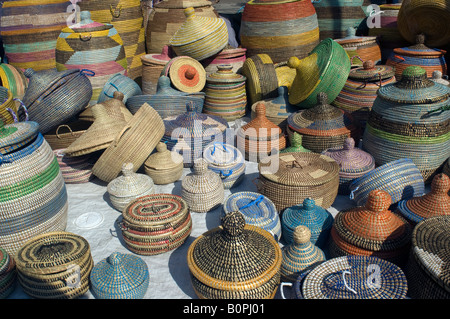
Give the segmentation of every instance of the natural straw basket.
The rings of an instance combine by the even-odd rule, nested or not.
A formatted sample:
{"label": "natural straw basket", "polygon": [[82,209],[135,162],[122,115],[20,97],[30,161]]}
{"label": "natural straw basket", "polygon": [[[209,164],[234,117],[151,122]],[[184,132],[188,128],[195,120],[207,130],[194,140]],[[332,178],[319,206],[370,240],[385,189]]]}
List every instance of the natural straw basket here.
{"label": "natural straw basket", "polygon": [[132,163],[124,163],[122,166],[122,174],[108,183],[107,190],[109,197],[114,208],[121,212],[130,202],[139,197],[155,193],[155,187],[152,178],[147,175],[134,172],[134,167]]}
{"label": "natural straw basket", "polygon": [[25,293],[34,298],[41,299],[75,299],[84,295],[89,289],[89,276],[94,264],[89,244],[87,240],[80,236],[69,232],[61,231],[49,232],[33,237],[22,246],[15,256],[17,267],[19,281]]}
{"label": "natural straw basket", "polygon": [[175,249],[182,245],[190,235],[192,228],[192,221],[188,205],[180,196],[169,194],[154,194],[140,197],[129,203],[122,213],[123,218],[121,224],[123,238],[128,249],[134,253],[147,256],[161,254]]}
{"label": "natural straw basket", "polygon": [[106,258],[98,262],[93,268],[90,274],[90,285],[94,295],[98,299],[143,299],[149,287],[149,271],[146,262],[140,257],[130,254],[126,254],[118,252],[114,252]]}
{"label": "natural straw basket", "polygon": [[124,163],[129,162],[133,164],[135,172],[141,167],[152,152],[164,134],[164,125],[163,121],[157,112],[152,107],[145,103],[128,122],[98,159],[92,169],[93,174],[105,182],[109,182],[118,176]]}
{"label": "natural straw basket", "polygon": [[94,177],[92,174],[92,168],[94,164],[94,157],[89,155],[74,157],[69,157],[64,154],[64,149],[54,149],[53,151],[58,161],[62,176],[66,184],[77,184],[86,183],[92,180]]}
{"label": "natural straw basket", "polygon": [[165,45],[163,48],[161,53],[146,54],[141,56],[143,72],[142,70],[142,91],[144,95],[151,95],[157,93],[157,86],[158,80],[165,65],[172,59],[174,54],[168,45]]}
{"label": "natural straw basket", "polygon": [[92,122],[83,120],[75,120],[75,121],[62,124],[46,133],[44,137],[49,144],[53,150],[64,149],[68,147],[71,144],[87,130],[91,126]]}
{"label": "natural straw basket", "polygon": [[9,254],[7,251],[0,247],[0,299],[5,299],[15,290],[17,283],[17,274],[16,265],[14,260],[14,256]]}
{"label": "natural straw basket", "polygon": [[187,261],[193,288],[198,297],[204,299],[270,299],[274,298],[280,279],[281,250],[278,244],[269,232],[259,227],[247,224],[242,214],[236,211],[227,214],[221,218],[221,226],[213,229],[196,238],[189,247],[187,255]]}
{"label": "natural straw basket", "polygon": [[222,217],[227,214],[234,211],[238,211],[243,214],[246,224],[257,226],[262,228],[271,233],[276,241],[280,240],[282,235],[281,222],[275,206],[272,201],[263,195],[253,192],[245,191],[241,191],[232,194],[227,197],[224,203]]}
{"label": "natural straw basket", "polygon": [[259,176],[257,186],[258,192],[266,196],[273,201],[279,212],[287,208],[302,202],[309,197],[313,199],[317,205],[327,209],[332,205],[337,195],[339,183],[339,166],[334,160],[327,156],[311,152],[307,153],[300,153],[286,153],[269,156],[263,163],[258,164]]}
{"label": "natural straw basket", "polygon": [[183,157],[178,153],[173,151],[169,151],[166,144],[162,142],[159,142],[156,147],[156,151],[148,157],[144,164],[145,173],[152,178],[154,183],[158,185],[164,185],[172,183],[180,179],[183,173]]}

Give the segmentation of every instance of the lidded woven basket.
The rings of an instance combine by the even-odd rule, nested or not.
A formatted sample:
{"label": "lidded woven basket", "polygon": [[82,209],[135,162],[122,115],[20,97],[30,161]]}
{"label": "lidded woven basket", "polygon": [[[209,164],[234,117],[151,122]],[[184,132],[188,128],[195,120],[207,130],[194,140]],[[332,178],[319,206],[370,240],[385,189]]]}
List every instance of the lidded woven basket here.
{"label": "lidded woven basket", "polygon": [[268,157],[265,162],[258,165],[259,175],[257,186],[258,192],[268,197],[275,205],[280,212],[287,208],[302,202],[307,198],[312,198],[318,206],[328,209],[333,203],[337,195],[339,183],[339,166],[334,160],[327,156],[312,152],[306,153],[285,153]]}
{"label": "lidded woven basket", "polygon": [[449,270],[447,266],[449,255],[448,251],[450,236],[450,216],[436,216],[425,219],[416,225],[412,233],[412,245],[410,255],[405,270],[406,277],[408,281],[409,293],[410,297],[414,299],[450,299],[450,292]]}
{"label": "lidded woven basket", "polygon": [[93,268],[90,275],[91,288],[96,299],[141,299],[144,297],[149,285],[149,271],[146,262],[141,258],[136,255],[115,252],[106,258],[98,262]]}
{"label": "lidded woven basket", "polygon": [[163,185],[172,183],[180,179],[182,175],[183,171],[183,157],[178,153],[173,151],[169,151],[166,144],[162,142],[159,142],[156,147],[156,151],[148,157],[144,164],[145,173],[152,178],[154,183],[158,185]]}
{"label": "lidded woven basket", "polygon": [[0,247],[0,299],[5,299],[13,292],[16,287],[17,283],[17,274],[16,265],[14,260],[14,256],[10,255],[7,251]]}
{"label": "lidded woven basket", "polygon": [[218,174],[209,169],[207,161],[202,158],[199,158],[194,162],[193,173],[188,174],[182,179],[181,188],[181,196],[187,203],[190,209],[194,212],[205,213],[214,209],[224,202],[224,187],[221,179]]}
{"label": "lidded woven basket", "polygon": [[188,8],[184,9],[186,20],[175,33],[170,40],[169,43],[177,56],[188,56],[198,61],[201,61],[218,53],[224,49],[228,43],[228,32],[225,20],[218,17],[212,17],[198,16],[192,6]]}
{"label": "lidded woven basket", "polygon": [[134,167],[132,163],[124,163],[122,166],[122,174],[107,184],[107,191],[112,204],[118,211],[122,212],[123,210],[130,202],[139,197],[155,193],[155,188],[154,183],[151,177],[145,174],[137,173],[134,171]]}
{"label": "lidded woven basket", "polygon": [[415,225],[425,219],[437,216],[450,215],[450,177],[443,173],[435,175],[431,184],[431,191],[423,195],[400,201],[397,206],[397,213],[399,213],[413,225]]}
{"label": "lidded woven basket", "polygon": [[434,82],[427,78],[426,71],[419,66],[412,66],[405,69],[401,80],[395,83],[386,85],[379,89],[367,122],[362,142],[362,149],[372,154],[378,166],[400,158],[410,158],[420,170],[426,183],[431,182],[432,177],[445,161],[450,153],[450,131],[448,127],[450,120],[450,113],[446,111],[450,102],[450,87]]}
{"label": "lidded woven basket", "polygon": [[246,160],[254,162],[258,162],[262,159],[279,151],[284,149],[286,146],[286,138],[280,127],[269,120],[266,116],[266,108],[264,102],[259,102],[255,109],[256,117],[246,124],[240,127],[236,133],[237,139],[237,146],[245,155]]}
{"label": "lidded woven basket", "polygon": [[280,280],[281,250],[278,244],[270,233],[260,227],[246,224],[244,217],[240,212],[236,211],[227,214],[221,218],[221,226],[206,232],[195,239],[189,247],[187,255],[187,261],[190,272],[192,285],[198,297],[208,299],[270,299],[274,297]]}
{"label": "lidded woven basket", "polygon": [[120,92],[123,96],[121,100],[124,104],[127,102],[128,98],[137,95],[142,95],[142,90],[136,81],[127,76],[120,73],[112,75],[104,85],[102,90],[99,96],[97,103],[101,103],[110,99],[113,99],[116,92]]}
{"label": "lidded woven basket", "polygon": [[281,239],[282,231],[280,218],[273,202],[265,196],[258,193],[246,191],[241,191],[229,195],[225,201],[223,207],[223,212],[222,216],[233,211],[238,211],[243,214],[246,224],[258,226],[270,232],[278,242]]}
{"label": "lidded woven basket", "polygon": [[320,153],[330,148],[339,147],[343,146],[344,142],[348,137],[352,137],[356,140],[359,140],[359,128],[351,116],[340,109],[328,104],[328,97],[326,93],[322,92],[317,95],[318,104],[315,107],[298,111],[290,115],[287,120],[287,132],[289,136],[294,132],[299,132],[302,136],[302,145],[307,149],[317,153]]}
{"label": "lidded woven basket", "polygon": [[311,152],[311,151],[303,147],[302,143],[303,137],[300,133],[296,132],[292,132],[294,133],[289,136],[289,146],[284,149],[280,151],[280,153],[297,152]]}
{"label": "lidded woven basket", "polygon": [[[338,39],[333,39],[338,43],[346,50],[351,60],[352,67],[358,66],[362,66],[362,61],[371,60],[376,64],[381,61],[381,50],[376,36],[366,36],[356,35],[356,28],[352,27],[348,27],[346,33],[346,37]],[[359,59],[354,60],[354,57],[359,57]]]}
{"label": "lidded woven basket", "polygon": [[61,173],[66,184],[77,184],[86,183],[92,180],[94,177],[92,174],[92,168],[94,164],[95,158],[94,156],[88,155],[73,157],[66,156],[64,153],[64,149],[55,149],[53,151],[58,161]]}
{"label": "lidded woven basket", "polygon": [[341,211],[336,215],[330,232],[331,238],[329,246],[329,253],[331,257],[337,257],[345,255],[354,255],[375,256],[387,260],[400,266],[404,265],[407,259],[410,247],[411,234],[412,230],[410,224],[402,217],[388,210],[392,202],[390,196],[387,192],[380,190],[375,190],[370,193],[365,206],[361,206]]}
{"label": "lidded woven basket", "polygon": [[333,217],[331,213],[322,207],[316,205],[314,200],[310,198],[306,198],[302,203],[303,204],[294,205],[285,209],[281,217],[281,222],[283,233],[283,239],[288,244],[292,244],[294,241],[294,234],[297,227],[301,226],[305,226],[308,228],[310,235],[309,241],[314,244],[323,249],[328,241],[329,233],[333,223]]}
{"label": "lidded woven basket", "polygon": [[162,48],[161,53],[154,53],[146,54],[141,56],[142,64],[142,93],[145,95],[151,95],[156,93],[157,89],[157,83],[162,71],[164,67],[173,57],[173,53],[171,49],[167,44]]}
{"label": "lidded woven basket", "polygon": [[356,147],[355,146],[355,142],[353,138],[347,138],[342,147],[332,148],[321,153],[335,160],[339,164],[340,168],[339,177],[340,181],[339,190],[339,194],[348,195],[350,192],[349,185],[353,180],[362,176],[374,169],[375,169],[375,160],[372,155]]}
{"label": "lidded woven basket", "polygon": [[280,270],[281,274],[281,280],[291,282],[295,281],[301,272],[309,268],[313,268],[317,265],[326,260],[326,256],[322,249],[318,247],[310,241],[311,236],[311,232],[307,226],[299,225],[294,230],[292,243],[283,247],[282,250],[282,261]]}
{"label": "lidded woven basket", "polygon": [[41,299],[74,299],[83,296],[89,289],[89,276],[94,265],[90,247],[88,241],[79,235],[63,231],[49,232],[34,237],[25,243],[16,253],[15,258],[18,274],[19,281],[25,293],[34,298]]}

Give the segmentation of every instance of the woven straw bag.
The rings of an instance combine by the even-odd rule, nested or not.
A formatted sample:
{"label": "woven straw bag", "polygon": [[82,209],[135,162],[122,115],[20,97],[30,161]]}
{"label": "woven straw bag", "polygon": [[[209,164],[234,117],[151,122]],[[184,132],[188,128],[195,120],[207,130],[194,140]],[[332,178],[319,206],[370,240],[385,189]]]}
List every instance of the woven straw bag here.
{"label": "woven straw bag", "polygon": [[190,235],[192,228],[192,221],[188,204],[179,196],[170,194],[154,194],[140,197],[129,203],[122,213],[122,217],[121,226],[123,239],[128,249],[134,253],[147,256],[161,254],[175,249],[182,245]]}
{"label": "woven straw bag", "polygon": [[20,249],[15,256],[19,281],[25,293],[34,298],[41,299],[75,299],[84,295],[89,289],[89,276],[94,264],[89,244],[87,240],[80,236],[69,232],[61,231],[49,232],[34,237],[25,243]]}
{"label": "woven straw bag", "polygon": [[169,151],[166,144],[162,142],[159,142],[156,147],[156,151],[148,157],[144,164],[145,173],[152,178],[154,183],[158,185],[163,185],[173,183],[181,178],[183,171],[183,157],[178,153],[173,151]]}
{"label": "woven straw bag", "polygon": [[195,292],[200,299],[269,299],[274,298],[280,279],[281,250],[278,244],[270,233],[260,227],[246,224],[244,216],[236,210],[227,214],[221,218],[221,226],[214,228],[198,237],[190,244],[187,255],[187,261],[191,277],[191,282]]}
{"label": "woven straw bag", "polygon": [[17,274],[16,265],[14,260],[14,256],[10,255],[7,251],[0,247],[0,299],[6,299],[15,289],[17,285]]}
{"label": "woven straw bag", "polygon": [[130,254],[126,254],[118,252],[114,252],[106,258],[98,262],[93,268],[90,274],[90,283],[94,296],[98,299],[143,299],[149,286],[149,271],[146,262],[140,257]]}
{"label": "woven straw bag", "polygon": [[274,155],[267,158],[264,163],[260,162],[258,166],[259,174],[257,185],[258,192],[266,196],[274,203],[280,213],[286,208],[302,203],[305,199],[309,197],[313,199],[317,205],[327,209],[332,205],[337,195],[339,183],[339,166],[334,160],[327,156],[311,152],[308,153],[300,152],[294,153],[286,153]]}

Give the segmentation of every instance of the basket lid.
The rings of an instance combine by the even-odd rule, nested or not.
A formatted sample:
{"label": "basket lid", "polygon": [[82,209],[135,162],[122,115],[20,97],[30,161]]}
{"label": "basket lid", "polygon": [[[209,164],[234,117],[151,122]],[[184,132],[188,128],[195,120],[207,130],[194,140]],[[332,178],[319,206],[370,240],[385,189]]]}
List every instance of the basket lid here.
{"label": "basket lid", "polygon": [[409,66],[403,70],[401,80],[395,83],[388,84],[378,89],[377,96],[383,99],[394,102],[407,104],[411,103],[416,104],[429,104],[444,101],[450,97],[450,88],[439,83],[436,83],[427,78],[427,72],[419,66]]}
{"label": "basket lid", "polygon": [[209,84],[220,84],[237,83],[241,83],[246,81],[246,77],[240,74],[235,73],[233,70],[233,66],[229,64],[223,64],[217,66],[217,71],[209,74],[206,79],[206,83]]}
{"label": "basket lid", "polygon": [[333,159],[339,164],[341,173],[356,174],[364,173],[369,171],[375,168],[375,160],[372,155],[356,147],[354,139],[349,137],[344,142],[343,146],[327,150],[321,153],[328,156]]}
{"label": "basket lid", "polygon": [[63,32],[70,32],[70,31],[78,33],[85,32],[93,32],[107,30],[113,28],[113,24],[106,24],[95,21],[91,19],[91,12],[89,11],[81,11],[80,14],[80,22],[72,25],[64,29]]}
{"label": "basket lid", "polygon": [[142,258],[131,254],[126,254],[118,252],[115,252],[106,258],[98,262],[93,268],[90,275],[90,280],[96,294],[105,295],[125,294],[136,289],[141,288],[142,285],[147,284],[148,286],[149,276],[148,266]]}
{"label": "basket lid", "polygon": [[225,26],[225,20],[218,17],[213,17],[201,16],[197,15],[193,7],[184,8],[184,12],[186,19],[183,23],[171,38],[169,42],[170,46],[181,46],[189,44],[213,34]]}
{"label": "basket lid", "polygon": [[266,113],[266,106],[264,101],[261,101],[256,104],[255,111],[256,116],[250,121],[241,127],[238,132],[243,133],[249,137],[258,138],[265,138],[269,136],[278,138],[282,132],[281,128],[267,118]]}
{"label": "basket lid", "polygon": [[295,152],[312,152],[302,146],[302,135],[297,132],[293,132],[289,138],[290,142],[290,146],[280,151],[280,153]]}
{"label": "basket lid", "polygon": [[202,64],[198,61],[188,56],[178,56],[168,61],[161,72],[161,75],[165,75],[169,77],[174,87],[182,92],[190,93],[194,93],[202,91],[206,83],[206,72]]}
{"label": "basket lid", "polygon": [[401,48],[396,48],[392,51],[396,54],[413,57],[422,58],[436,58],[443,57],[446,53],[446,51],[441,49],[431,48],[425,45],[426,38],[424,34],[418,34],[416,37],[416,43],[410,46]]}
{"label": "basket lid", "polygon": [[272,279],[279,271],[281,263],[281,250],[278,244],[271,234],[260,227],[246,224],[244,216],[238,211],[228,213],[221,218],[221,225],[197,237],[188,249],[188,266],[193,276],[202,283],[214,289],[227,290],[247,290],[262,285]]}
{"label": "basket lid", "polygon": [[450,198],[449,194],[450,190],[450,177],[443,173],[435,175],[431,184],[431,189],[429,193],[423,195],[400,201],[397,208],[404,217],[415,222],[419,222],[423,219],[437,216],[450,215]]}
{"label": "basket lid", "polygon": [[370,192],[365,205],[339,212],[335,217],[333,227],[341,239],[355,246],[369,250],[385,251],[387,250],[391,251],[403,247],[409,243],[411,234],[411,227],[405,219],[389,210],[389,208],[392,202],[391,197],[386,191],[380,190],[374,190]]}
{"label": "basket lid", "polygon": [[[401,268],[390,262],[374,256],[352,256],[354,255],[334,258],[325,261],[312,269],[305,277],[302,284],[302,294],[305,299],[405,299],[408,287],[406,277]],[[379,279],[374,282],[372,274],[375,270]]]}
{"label": "basket lid", "polygon": [[164,0],[166,1],[161,1],[153,5],[154,8],[161,9],[159,8],[166,9],[184,9],[190,7],[212,7],[211,1],[209,0],[188,0],[190,1],[182,0]]}
{"label": "basket lid", "polygon": [[450,257],[449,253],[450,233],[450,216],[437,216],[425,219],[416,225],[412,234],[412,252],[417,262],[431,277],[436,282],[448,292],[450,289],[450,280],[448,262]]}
{"label": "basket lid", "polygon": [[168,63],[174,56],[174,54],[171,49],[168,45],[164,45],[162,49],[161,53],[157,53],[147,54],[141,56],[141,59],[144,65],[146,64],[150,65],[153,64],[164,65]]}
{"label": "basket lid", "polygon": [[205,193],[214,192],[218,189],[222,189],[223,185],[222,181],[218,174],[214,173],[211,169],[208,168],[208,164],[205,159],[199,158],[194,161],[193,168],[193,173],[188,174],[182,179],[182,183],[181,185],[184,190],[190,193]]}
{"label": "basket lid", "polygon": [[[298,153],[293,152],[289,153],[285,153],[269,156],[265,161],[258,164],[259,173],[265,178],[276,183],[292,186],[302,186],[321,185],[327,183],[337,177],[339,173],[339,166],[334,160],[327,156],[312,152],[304,152]],[[274,172],[271,166],[272,161],[278,161],[278,169]]]}
{"label": "basket lid", "polygon": [[346,37],[342,38],[334,39],[334,40],[345,48],[353,45],[356,46],[359,44],[363,44],[364,43],[366,45],[370,43],[376,43],[378,37],[374,36],[358,36],[356,35],[356,31],[357,31],[355,27],[348,27],[346,30]]}
{"label": "basket lid", "polygon": [[136,173],[134,170],[134,165],[131,163],[124,163],[122,166],[122,175],[117,177],[107,184],[107,189],[108,193],[113,196],[118,197],[122,197],[137,196],[146,193],[150,191],[154,188],[154,184],[151,177],[145,174]]}
{"label": "basket lid", "polygon": [[203,158],[209,163],[207,164],[216,167],[228,167],[245,162],[241,152],[237,148],[232,145],[220,142],[214,142],[213,144],[209,145],[204,149],[203,154]]}
{"label": "basket lid", "polygon": [[374,82],[391,78],[395,75],[395,70],[393,67],[386,65],[376,65],[373,60],[368,60],[363,62],[363,66],[361,67],[355,68],[350,71],[349,76],[350,79],[361,81],[369,81]]}
{"label": "basket lid", "polygon": [[[39,124],[37,122],[31,121],[18,122],[5,125],[3,123],[0,119],[0,155],[5,155],[10,153],[19,148],[25,145],[33,139],[38,135]],[[0,164],[1,162],[1,156],[0,157]]]}
{"label": "basket lid", "polygon": [[156,146],[156,152],[150,155],[144,164],[146,167],[151,168],[156,170],[163,169],[169,169],[177,167],[183,163],[183,157],[179,153],[174,151],[168,151],[167,146],[164,142],[159,142]]}

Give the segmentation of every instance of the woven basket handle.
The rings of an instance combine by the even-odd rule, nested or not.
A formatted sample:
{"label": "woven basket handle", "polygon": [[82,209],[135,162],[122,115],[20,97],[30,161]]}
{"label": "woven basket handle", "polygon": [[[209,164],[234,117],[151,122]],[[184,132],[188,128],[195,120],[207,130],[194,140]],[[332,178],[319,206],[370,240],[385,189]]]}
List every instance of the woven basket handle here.
{"label": "woven basket handle", "polygon": [[[23,102],[18,98],[14,98],[13,100],[19,102],[19,106],[22,107],[25,115],[25,120],[23,121],[28,121],[29,119],[28,109],[27,108]],[[10,112],[14,120],[14,122],[19,122],[18,116],[17,115],[15,111],[10,108],[6,108],[6,110]],[[18,114],[19,109],[18,107],[17,112]]]}
{"label": "woven basket handle", "polygon": [[80,40],[84,42],[90,41],[92,37],[92,34],[91,33],[87,34],[81,34],[80,32],[79,36]]}
{"label": "woven basket handle", "polygon": [[[108,84],[112,86],[112,87],[116,89],[116,91],[120,92],[119,88],[113,83],[109,82]],[[103,93],[108,97],[110,98],[114,98],[114,96],[107,93],[107,92]]]}
{"label": "woven basket handle", "polygon": [[289,282],[281,282],[280,285],[280,292],[282,299],[287,299],[285,295],[284,294],[284,290],[283,288],[287,286],[290,287],[294,286],[293,285],[293,283]]}
{"label": "woven basket handle", "polygon": [[71,128],[69,128],[71,127],[65,124],[62,125],[58,126],[56,130],[56,133],[55,134],[58,139],[62,138],[59,135],[59,131],[61,127],[65,127],[68,128],[68,129],[73,137],[74,134]]}
{"label": "woven basket handle", "polygon": [[[113,6],[114,5],[110,4],[110,11],[111,15],[115,18],[119,18],[121,14],[122,10],[122,6],[120,4],[115,7],[117,8],[113,8]],[[116,13],[117,11],[118,8],[118,13]]]}
{"label": "woven basket handle", "polygon": [[117,136],[114,141],[114,145],[116,148],[117,144],[121,141],[120,140],[126,131],[131,128],[129,125],[126,125],[120,132]]}

